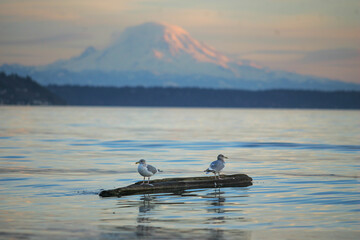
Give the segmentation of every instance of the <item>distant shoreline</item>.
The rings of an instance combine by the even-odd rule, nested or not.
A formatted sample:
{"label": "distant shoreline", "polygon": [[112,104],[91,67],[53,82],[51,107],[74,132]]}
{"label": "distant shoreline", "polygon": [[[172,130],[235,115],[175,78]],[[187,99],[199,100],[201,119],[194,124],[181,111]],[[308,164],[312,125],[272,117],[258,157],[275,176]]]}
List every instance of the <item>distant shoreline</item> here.
{"label": "distant shoreline", "polygon": [[54,85],[42,86],[29,77],[23,77],[16,75],[7,75],[0,72],[0,105],[60,105],[83,106],[112,106],[135,107],[183,107],[216,108],[236,108],[293,109],[360,109],[360,91],[334,91],[312,90],[288,90],[284,89],[264,90],[217,89],[193,87],[107,87],[67,85]]}
{"label": "distant shoreline", "polygon": [[224,108],[272,108],[319,109],[360,109],[360,91],[331,91],[309,90],[257,90],[217,89],[202,88],[182,87],[108,87],[83,86],[67,85],[62,86],[58,85],[50,85],[46,87],[52,92],[66,101],[68,105],[79,106],[112,106],[145,107],[193,107]]}

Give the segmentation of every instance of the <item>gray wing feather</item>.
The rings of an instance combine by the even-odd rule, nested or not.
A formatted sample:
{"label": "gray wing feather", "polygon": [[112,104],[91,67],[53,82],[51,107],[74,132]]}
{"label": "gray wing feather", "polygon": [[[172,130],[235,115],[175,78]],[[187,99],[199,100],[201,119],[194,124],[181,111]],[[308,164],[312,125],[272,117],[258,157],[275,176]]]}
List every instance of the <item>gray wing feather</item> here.
{"label": "gray wing feather", "polygon": [[224,167],[224,163],[221,161],[215,161],[210,164],[210,169],[214,170],[215,171],[219,171],[223,169]]}
{"label": "gray wing feather", "polygon": [[154,166],[150,165],[147,165],[147,170],[153,173],[154,175],[157,171],[157,170]]}

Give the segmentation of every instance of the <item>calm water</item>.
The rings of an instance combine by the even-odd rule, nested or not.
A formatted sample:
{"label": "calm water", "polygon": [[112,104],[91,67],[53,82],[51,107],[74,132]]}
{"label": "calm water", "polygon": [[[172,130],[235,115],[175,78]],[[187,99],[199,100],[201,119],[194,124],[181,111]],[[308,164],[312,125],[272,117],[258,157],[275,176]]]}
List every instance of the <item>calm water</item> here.
{"label": "calm water", "polygon": [[[0,239],[7,239],[166,239],[170,238],[229,239],[360,239],[360,234],[360,112],[353,111],[206,109],[156,108],[29,107],[0,107]],[[254,178],[253,186],[241,188],[203,189],[190,190],[180,195],[172,194],[138,195],[119,198],[98,198],[100,190],[128,185],[142,179],[136,170],[135,162],[142,157],[165,172],[157,174],[154,178],[204,175],[203,171],[220,152],[229,157],[224,173],[245,173]]]}

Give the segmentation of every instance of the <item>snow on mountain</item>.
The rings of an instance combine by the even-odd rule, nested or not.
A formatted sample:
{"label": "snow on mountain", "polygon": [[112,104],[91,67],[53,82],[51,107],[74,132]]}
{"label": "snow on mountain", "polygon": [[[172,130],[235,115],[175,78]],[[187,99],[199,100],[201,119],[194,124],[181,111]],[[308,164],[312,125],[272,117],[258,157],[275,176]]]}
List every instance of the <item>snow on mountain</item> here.
{"label": "snow on mountain", "polygon": [[77,72],[88,70],[115,71],[148,71],[155,74],[202,74],[223,77],[233,77],[234,75],[228,64],[230,62],[229,58],[210,47],[192,38],[189,33],[179,27],[170,25],[151,22],[128,28],[109,46],[106,49],[97,51],[93,48],[88,48],[79,56],[66,61],[61,61],[50,67],[55,67]]}
{"label": "snow on mountain", "polygon": [[360,89],[360,85],[280,71],[272,71],[268,69],[259,67],[248,61],[235,61],[211,47],[192,38],[188,32],[177,26],[159,23],[150,22],[128,28],[106,48],[101,50],[89,47],[80,55],[67,60],[60,60],[48,65],[43,66],[27,67],[19,65],[2,65],[0,70],[9,73],[13,72],[22,75],[29,75],[44,85],[51,84],[63,84],[109,86],[182,86],[220,88],[267,89],[274,88],[310,89],[331,90]]}

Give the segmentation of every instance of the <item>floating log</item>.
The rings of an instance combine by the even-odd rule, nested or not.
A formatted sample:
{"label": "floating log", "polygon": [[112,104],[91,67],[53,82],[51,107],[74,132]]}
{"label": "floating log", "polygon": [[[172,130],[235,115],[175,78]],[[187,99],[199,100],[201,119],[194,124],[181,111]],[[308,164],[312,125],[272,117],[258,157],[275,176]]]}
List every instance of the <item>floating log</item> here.
{"label": "floating log", "polygon": [[148,184],[142,184],[142,181],[140,181],[128,186],[114,189],[110,190],[104,190],[100,192],[99,196],[104,197],[118,197],[130,195],[143,194],[157,193],[176,192],[182,192],[187,189],[203,188],[226,187],[246,187],[252,185],[252,178],[245,174],[234,174],[232,175],[221,175],[221,179],[216,179],[212,176],[197,177],[177,178],[172,178],[158,179],[150,181],[150,185]]}

